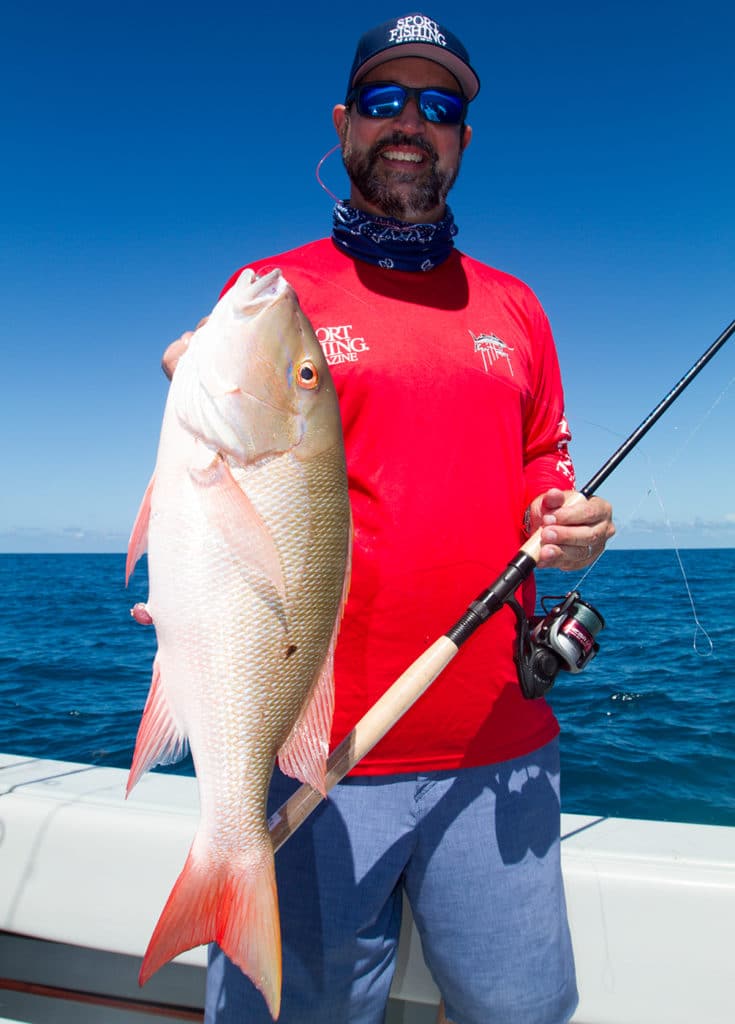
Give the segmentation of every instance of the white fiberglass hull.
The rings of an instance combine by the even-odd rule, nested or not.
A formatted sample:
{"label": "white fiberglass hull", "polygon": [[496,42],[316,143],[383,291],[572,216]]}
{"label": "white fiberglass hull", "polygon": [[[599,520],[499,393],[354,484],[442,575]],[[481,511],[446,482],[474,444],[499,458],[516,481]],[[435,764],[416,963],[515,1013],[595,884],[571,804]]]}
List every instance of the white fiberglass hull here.
{"label": "white fiberglass hull", "polygon": [[[127,802],[123,799],[126,771],[0,754],[0,974],[0,1019],[59,1024],[202,1020],[205,949],[192,950],[158,973],[142,991],[136,985],[139,961],[164,901],[185,858],[199,816],[195,779],[154,773],[144,777]],[[727,1024],[733,1020],[731,954],[735,932],[735,828],[562,815],[563,866],[581,995],[575,1024]],[[433,1021],[438,994],[421,957],[420,944],[408,916],[402,938],[389,1021],[416,1024]]]}

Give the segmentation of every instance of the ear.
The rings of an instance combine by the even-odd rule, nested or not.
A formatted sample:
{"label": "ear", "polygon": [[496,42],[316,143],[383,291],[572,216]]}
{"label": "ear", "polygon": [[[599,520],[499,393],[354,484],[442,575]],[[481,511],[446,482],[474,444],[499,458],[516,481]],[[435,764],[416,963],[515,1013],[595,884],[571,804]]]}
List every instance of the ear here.
{"label": "ear", "polygon": [[472,136],[472,129],[470,125],[466,124],[465,123],[462,136],[460,140],[460,149],[463,153],[468,146],[471,140]]}
{"label": "ear", "polygon": [[341,141],[343,140],[347,118],[347,110],[344,104],[337,104],[333,110],[333,121],[338,137]]}

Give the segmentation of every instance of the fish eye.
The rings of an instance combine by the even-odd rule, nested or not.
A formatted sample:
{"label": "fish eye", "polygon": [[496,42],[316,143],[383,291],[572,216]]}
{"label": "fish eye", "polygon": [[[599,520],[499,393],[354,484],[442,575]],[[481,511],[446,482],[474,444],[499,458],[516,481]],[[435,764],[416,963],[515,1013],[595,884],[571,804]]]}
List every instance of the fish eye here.
{"label": "fish eye", "polygon": [[313,361],[306,359],[296,365],[296,383],[301,387],[307,390],[313,390],[317,388],[319,384],[319,376],[318,371]]}

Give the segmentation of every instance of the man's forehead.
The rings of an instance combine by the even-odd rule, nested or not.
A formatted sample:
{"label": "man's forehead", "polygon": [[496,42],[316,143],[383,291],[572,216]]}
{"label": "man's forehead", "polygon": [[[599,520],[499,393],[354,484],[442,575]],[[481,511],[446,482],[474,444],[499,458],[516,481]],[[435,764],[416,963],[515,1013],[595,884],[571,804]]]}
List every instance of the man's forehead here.
{"label": "man's forehead", "polygon": [[425,87],[430,86],[439,86],[461,92],[460,84],[446,68],[434,61],[421,57],[400,57],[386,61],[372,68],[360,79],[360,83],[374,81],[394,81],[409,86]]}

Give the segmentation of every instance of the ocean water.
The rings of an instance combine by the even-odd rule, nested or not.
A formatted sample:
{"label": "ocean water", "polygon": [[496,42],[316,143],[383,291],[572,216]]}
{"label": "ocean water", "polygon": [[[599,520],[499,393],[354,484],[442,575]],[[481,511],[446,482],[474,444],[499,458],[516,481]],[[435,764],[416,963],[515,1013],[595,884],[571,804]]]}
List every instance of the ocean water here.
{"label": "ocean water", "polygon": [[[604,616],[606,626],[599,636],[600,653],[581,674],[561,673],[549,697],[562,726],[563,810],[592,814],[735,825],[735,550],[611,551],[606,552],[583,579],[551,570],[537,573],[539,595],[561,596],[574,588]],[[124,587],[124,555],[0,555],[0,751],[128,768],[148,687],[155,648],[154,630],[137,625],[128,614],[133,603],[147,596],[145,558],[138,566],[128,591]],[[168,770],[192,772],[190,760]]]}

